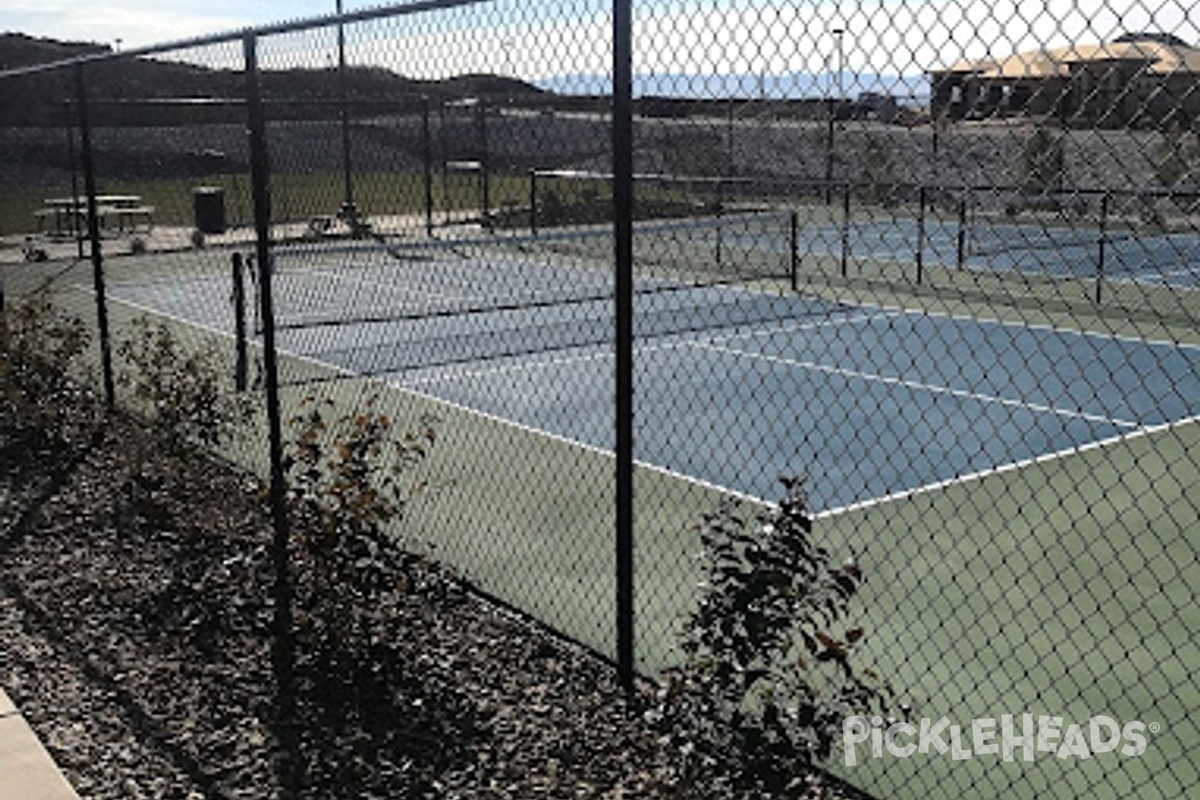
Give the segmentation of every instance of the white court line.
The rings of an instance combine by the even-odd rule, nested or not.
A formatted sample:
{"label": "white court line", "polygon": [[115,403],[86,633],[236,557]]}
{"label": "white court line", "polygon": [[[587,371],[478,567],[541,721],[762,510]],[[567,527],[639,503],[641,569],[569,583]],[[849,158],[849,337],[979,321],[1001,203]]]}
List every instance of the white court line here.
{"label": "white court line", "polygon": [[1120,334],[1095,332],[1040,323],[1031,323],[931,310],[914,309],[877,303],[855,301],[855,304],[863,308],[872,308],[910,316],[936,317],[961,322],[967,322],[1048,332],[1085,338],[1106,339],[1126,343],[1179,349],[1200,352],[1200,344],[1144,338]]}
{"label": "white court line", "polygon": [[[279,354],[295,361],[371,385],[419,398],[482,419],[613,460],[615,456],[614,451],[525,424],[387,380],[385,375],[363,376],[348,369],[278,347]],[[634,464],[638,468],[747,502],[767,506],[772,504],[761,498],[645,461],[635,459]],[[235,338],[233,333],[165,311],[149,307],[135,301],[117,297],[110,299],[134,309],[228,338]],[[75,283],[72,288],[85,294],[95,296],[94,288]],[[261,351],[261,344],[251,339],[249,343]]]}
{"label": "white court line", "polygon": [[817,363],[758,353],[696,341],[689,344],[693,347],[780,365],[794,367],[893,386],[900,386],[910,389],[1028,410],[1051,413],[1056,415],[1130,428],[1139,428],[1139,423],[1090,413],[1078,410],[1067,409],[966,390],[833,366]]}
{"label": "white court line", "polygon": [[1012,462],[943,480],[836,508],[825,510],[814,514],[814,519],[824,519],[898,501],[910,499],[957,485],[978,481],[993,475],[998,475],[1084,453],[1191,424],[1200,423],[1200,414],[1179,420],[1140,428],[1136,430]]}
{"label": "white court line", "polygon": [[1132,282],[1150,285],[1158,285],[1165,284],[1174,288],[1183,288],[1188,289],[1193,288],[1180,284],[1171,284],[1170,279],[1174,277],[1184,277],[1195,278],[1198,271],[1194,268],[1183,268],[1181,269],[1154,273],[1144,276],[1137,276],[1132,279]]}
{"label": "white court line", "polygon": [[[1200,422],[1200,414],[1176,421],[1141,428],[1128,432],[955,477],[816,513],[813,519],[822,519],[918,496],[940,490],[957,484],[977,481],[994,474],[1001,474],[1034,465],[1042,464],[1183,426]],[[613,451],[524,424],[386,380],[383,376],[364,377],[344,368],[281,349],[288,357],[347,377],[430,401],[513,429],[542,437],[610,459],[616,459]],[[774,507],[772,501],[641,460],[635,460],[634,465],[639,468],[763,507]],[[228,338],[234,338],[230,332],[120,298],[113,298],[119,302],[146,312],[215,333]],[[94,288],[74,283],[72,288],[94,297]],[[901,313],[918,313],[899,309],[895,310]]]}

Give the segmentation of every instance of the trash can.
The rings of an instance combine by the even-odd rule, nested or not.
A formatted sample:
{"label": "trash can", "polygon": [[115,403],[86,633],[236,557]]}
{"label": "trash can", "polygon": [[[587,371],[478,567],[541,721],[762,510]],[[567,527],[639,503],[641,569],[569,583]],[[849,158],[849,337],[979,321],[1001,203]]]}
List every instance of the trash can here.
{"label": "trash can", "polygon": [[196,187],[193,191],[195,228],[204,234],[217,234],[224,233],[226,229],[224,190],[220,187],[209,187]]}

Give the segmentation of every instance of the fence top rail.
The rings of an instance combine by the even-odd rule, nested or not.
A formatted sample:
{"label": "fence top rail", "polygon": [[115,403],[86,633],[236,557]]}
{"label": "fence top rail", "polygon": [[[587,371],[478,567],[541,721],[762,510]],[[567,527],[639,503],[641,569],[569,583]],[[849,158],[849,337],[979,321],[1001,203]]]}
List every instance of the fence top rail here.
{"label": "fence top rail", "polygon": [[239,41],[249,38],[292,33],[343,24],[350,24],[392,17],[396,17],[438,10],[490,3],[495,0],[412,0],[408,2],[383,5],[341,14],[330,14],[212,34],[119,51],[111,51],[4,70],[0,70],[0,79],[20,77],[88,64],[155,55],[174,51]]}
{"label": "fence top rail", "polygon": [[[158,98],[88,98],[89,107],[171,108],[184,107],[240,107],[246,104],[246,99],[241,97],[162,97]],[[378,106],[403,107],[418,107],[430,101],[429,95],[396,95],[386,98],[348,98],[344,99],[287,97],[261,99],[262,105],[268,107],[276,106],[347,107],[374,107]],[[64,98],[62,102],[65,107],[73,107],[78,103],[76,98]]]}

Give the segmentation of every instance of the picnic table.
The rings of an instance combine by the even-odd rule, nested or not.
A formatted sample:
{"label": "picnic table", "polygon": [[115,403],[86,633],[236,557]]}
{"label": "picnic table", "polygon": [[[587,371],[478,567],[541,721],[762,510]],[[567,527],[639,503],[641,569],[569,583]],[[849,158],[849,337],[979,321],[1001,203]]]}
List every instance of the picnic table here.
{"label": "picnic table", "polygon": [[[96,210],[97,220],[101,229],[109,230],[114,226],[118,232],[137,232],[140,223],[147,231],[152,230],[154,206],[144,204],[141,195],[124,194],[96,195]],[[68,235],[86,229],[88,208],[87,197],[57,197],[45,199],[42,204],[46,207],[36,211],[34,215],[41,223],[41,228],[44,232],[58,236]]]}

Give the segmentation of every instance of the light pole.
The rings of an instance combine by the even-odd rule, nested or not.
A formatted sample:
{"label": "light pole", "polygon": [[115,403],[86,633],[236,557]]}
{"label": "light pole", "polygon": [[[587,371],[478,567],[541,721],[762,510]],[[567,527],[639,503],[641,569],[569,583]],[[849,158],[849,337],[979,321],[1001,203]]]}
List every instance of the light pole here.
{"label": "light pole", "polygon": [[343,203],[338,215],[353,228],[357,228],[358,210],[354,203],[350,138],[347,96],[345,37],[344,24],[340,18],[343,13],[343,0],[337,0],[336,9],[339,19],[337,26],[338,68],[338,82],[341,130],[342,158],[344,185]]}
{"label": "light pole", "polygon": [[[832,201],[832,191],[834,156],[835,100],[829,96],[829,91],[826,87],[827,103],[826,160],[825,179],[825,202],[828,206]],[[846,31],[842,28],[834,28],[829,32],[836,37],[837,61],[837,75],[838,103],[842,102],[844,90],[842,78],[843,68],[843,36]]]}
{"label": "light pole", "polygon": [[[500,47],[503,53],[503,61],[504,77],[510,81],[516,81],[516,76],[512,66],[512,51],[516,44],[512,39],[503,39],[500,43]],[[511,106],[513,102],[512,89],[511,83],[506,80],[506,105]]]}
{"label": "light pole", "polygon": [[837,45],[837,76],[838,98],[840,104],[845,98],[843,78],[844,72],[844,51],[843,42],[845,31],[843,28],[835,28],[830,32],[836,37]]}

